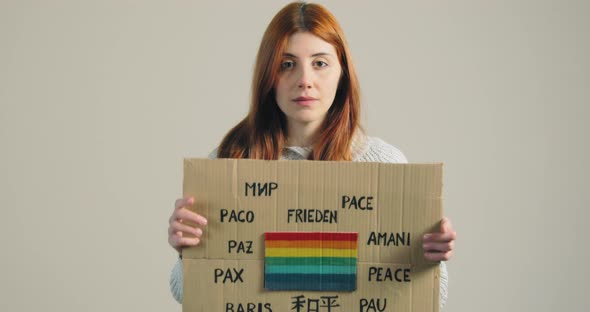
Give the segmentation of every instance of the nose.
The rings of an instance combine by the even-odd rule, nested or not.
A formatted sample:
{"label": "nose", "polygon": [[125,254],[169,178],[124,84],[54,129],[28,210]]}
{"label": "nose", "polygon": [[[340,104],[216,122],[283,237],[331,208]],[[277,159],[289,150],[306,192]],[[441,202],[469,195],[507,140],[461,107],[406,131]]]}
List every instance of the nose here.
{"label": "nose", "polygon": [[313,83],[312,84],[313,78],[313,73],[312,69],[307,66],[301,66],[300,68],[299,77],[297,85],[299,89],[309,89],[312,87]]}

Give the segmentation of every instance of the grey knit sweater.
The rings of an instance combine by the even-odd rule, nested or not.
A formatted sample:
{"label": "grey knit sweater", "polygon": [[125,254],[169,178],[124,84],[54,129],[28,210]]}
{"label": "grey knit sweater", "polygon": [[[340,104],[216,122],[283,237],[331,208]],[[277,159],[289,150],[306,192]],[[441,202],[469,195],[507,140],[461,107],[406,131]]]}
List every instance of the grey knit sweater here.
{"label": "grey knit sweater", "polygon": [[[407,159],[400,150],[378,138],[370,137],[356,138],[352,145],[352,153],[353,161],[364,162],[401,163],[408,163]],[[171,273],[170,280],[170,286],[173,297],[180,303],[182,303],[183,290],[182,273],[182,261],[178,259]],[[303,160],[307,158],[311,150],[309,147],[286,147],[281,158],[287,160]],[[442,308],[446,302],[448,291],[448,274],[445,262],[440,262],[440,307]],[[216,158],[217,150],[214,150],[208,157],[212,159]]]}

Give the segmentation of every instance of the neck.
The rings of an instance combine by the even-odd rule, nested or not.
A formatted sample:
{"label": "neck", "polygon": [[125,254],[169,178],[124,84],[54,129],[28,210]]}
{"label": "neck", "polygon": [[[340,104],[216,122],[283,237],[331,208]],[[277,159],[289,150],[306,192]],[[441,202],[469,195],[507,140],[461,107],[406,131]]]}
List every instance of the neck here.
{"label": "neck", "polygon": [[288,123],[288,129],[287,146],[296,146],[305,147],[312,146],[318,134],[321,123],[308,123],[304,124],[293,122]]}

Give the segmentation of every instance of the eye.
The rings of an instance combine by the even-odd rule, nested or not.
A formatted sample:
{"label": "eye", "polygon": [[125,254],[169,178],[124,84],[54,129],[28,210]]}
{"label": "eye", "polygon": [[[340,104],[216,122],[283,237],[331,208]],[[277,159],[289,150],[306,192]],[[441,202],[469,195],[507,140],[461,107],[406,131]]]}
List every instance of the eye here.
{"label": "eye", "polygon": [[295,66],[295,63],[292,61],[290,60],[286,60],[288,61],[283,61],[280,66],[282,71],[286,70],[291,69]]}
{"label": "eye", "polygon": [[313,63],[315,64],[314,65],[317,67],[325,67],[329,65],[324,61],[317,61]]}

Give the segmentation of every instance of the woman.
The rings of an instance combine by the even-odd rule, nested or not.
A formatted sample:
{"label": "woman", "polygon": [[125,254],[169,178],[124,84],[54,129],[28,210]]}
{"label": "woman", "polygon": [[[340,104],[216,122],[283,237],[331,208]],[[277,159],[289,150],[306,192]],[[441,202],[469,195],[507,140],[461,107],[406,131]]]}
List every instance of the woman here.
{"label": "woman", "polygon": [[[395,163],[407,163],[405,156],[396,148],[378,139],[365,136],[359,125],[360,110],[358,81],[343,33],[334,16],[320,5],[296,2],[288,5],[278,12],[267,28],[260,46],[254,71],[251,105],[248,115],[225,136],[219,147],[211,154],[209,158],[245,158],[275,160],[280,159],[336,160],[345,161],[365,161]],[[176,200],[175,209],[169,221],[169,244],[179,252],[184,247],[198,245],[208,220],[186,208],[194,203],[194,197]],[[456,235],[449,220],[444,218],[441,224],[441,232],[426,234],[423,240],[426,259],[433,261],[445,261],[451,258]],[[171,288],[174,297],[181,303],[182,297],[182,264],[179,259],[172,273]],[[441,307],[445,303],[447,295],[447,267],[441,262]],[[199,225],[195,228],[183,224],[184,219]],[[186,237],[183,233],[191,234],[197,237]]]}

